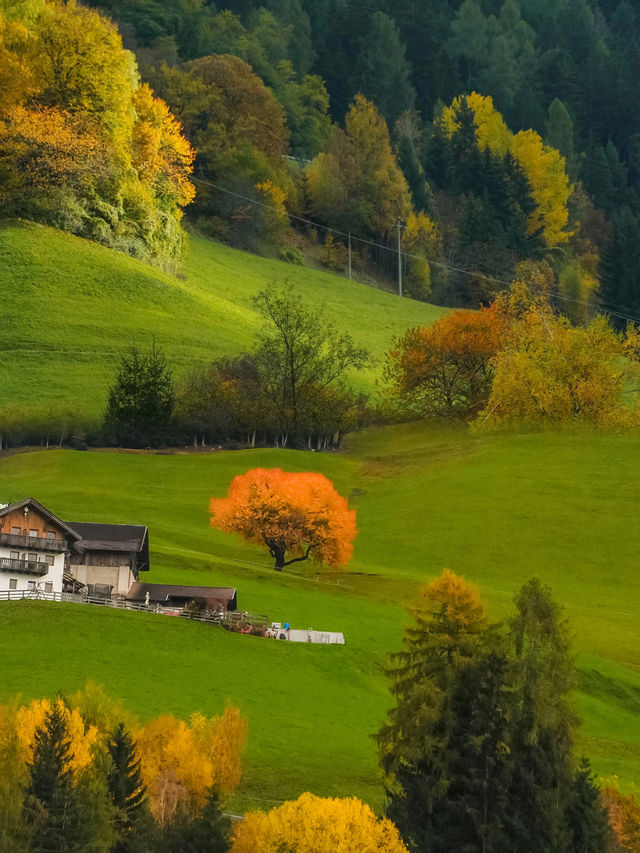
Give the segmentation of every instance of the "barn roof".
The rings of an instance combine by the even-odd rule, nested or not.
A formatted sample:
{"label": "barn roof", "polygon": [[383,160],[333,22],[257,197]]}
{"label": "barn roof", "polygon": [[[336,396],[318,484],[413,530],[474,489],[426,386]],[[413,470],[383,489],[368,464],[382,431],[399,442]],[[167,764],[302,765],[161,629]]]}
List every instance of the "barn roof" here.
{"label": "barn roof", "polygon": [[100,550],[138,552],[142,550],[147,536],[147,527],[139,525],[72,522],[66,523],[81,536],[80,546],[84,550]]}
{"label": "barn roof", "polygon": [[235,600],[237,592],[235,588],[172,585],[156,584],[135,582],[130,588],[126,598],[132,601],[144,601],[148,592],[150,602],[190,601],[196,599],[213,600],[231,602]]}

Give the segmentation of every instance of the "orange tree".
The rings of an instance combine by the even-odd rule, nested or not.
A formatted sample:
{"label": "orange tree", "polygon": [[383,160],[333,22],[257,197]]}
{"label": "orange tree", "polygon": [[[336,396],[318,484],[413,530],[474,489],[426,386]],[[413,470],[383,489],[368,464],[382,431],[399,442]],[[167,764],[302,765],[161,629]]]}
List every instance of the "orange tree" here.
{"label": "orange tree", "polygon": [[[331,482],[323,475],[309,472],[299,473],[285,472],[280,469],[253,469],[233,479],[226,498],[210,500],[211,525],[223,531],[236,533],[249,542],[267,547],[275,562],[274,569],[281,572],[283,567],[312,557],[320,562],[325,562],[336,569],[345,565],[352,556],[353,542],[357,532],[355,510],[350,510],[347,501],[339,495]],[[286,560],[287,553],[293,555]]]}
{"label": "orange tree", "polygon": [[393,349],[388,353],[385,375],[392,385],[392,392],[403,403],[417,410],[420,414],[458,416],[468,416],[483,406],[490,394],[493,371],[491,361],[504,342],[509,322],[506,313],[492,306],[478,311],[458,310],[447,313],[431,326],[408,329],[404,336],[394,342]]}
{"label": "orange tree", "polygon": [[388,853],[408,853],[396,828],[387,818],[377,819],[369,806],[354,798],[321,798],[305,792],[295,801],[287,802],[267,813],[259,812],[246,814],[246,820],[236,827],[231,853],[333,853],[338,850],[347,853],[374,853],[379,850]]}

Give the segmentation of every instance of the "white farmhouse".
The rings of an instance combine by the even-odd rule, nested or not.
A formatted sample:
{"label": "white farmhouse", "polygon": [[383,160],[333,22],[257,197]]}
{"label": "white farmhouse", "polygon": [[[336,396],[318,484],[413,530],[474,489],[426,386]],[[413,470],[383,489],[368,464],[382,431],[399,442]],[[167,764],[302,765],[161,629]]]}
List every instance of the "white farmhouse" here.
{"label": "white farmhouse", "polygon": [[62,593],[63,579],[69,552],[82,536],[31,497],[18,503],[5,505],[0,508],[0,587],[11,590],[33,590],[40,589],[45,592]]}
{"label": "white farmhouse", "polygon": [[61,593],[65,590],[75,591],[84,588],[89,595],[107,597],[114,595],[124,597],[133,582],[138,581],[140,572],[149,570],[149,549],[147,526],[64,522],[32,497],[19,502],[0,506],[0,590],[37,590],[46,593]]}

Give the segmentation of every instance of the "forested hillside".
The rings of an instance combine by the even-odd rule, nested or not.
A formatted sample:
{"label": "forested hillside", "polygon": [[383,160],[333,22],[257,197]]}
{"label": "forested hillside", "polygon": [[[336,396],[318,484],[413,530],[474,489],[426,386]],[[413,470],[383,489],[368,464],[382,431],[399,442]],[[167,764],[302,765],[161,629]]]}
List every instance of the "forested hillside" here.
{"label": "forested hillside", "polygon": [[626,318],[640,316],[640,298],[634,285],[640,209],[640,119],[630,107],[637,97],[639,19],[631,3],[590,0],[423,2],[371,0],[268,0],[267,5],[241,0],[216,5],[176,0],[166,3],[112,0],[93,3],[100,14],[81,6],[43,0],[1,0],[0,194],[3,214],[31,218],[110,245],[165,267],[180,269],[183,211],[203,232],[237,247],[347,273],[349,242],[353,275],[394,281],[400,243],[405,294],[447,305],[484,305],[509,285],[520,262],[551,264],[555,296],[574,320],[584,321],[600,306]]}
{"label": "forested hillside", "polygon": [[[640,299],[633,286],[639,230],[640,116],[629,106],[637,101],[640,23],[636,9],[626,0],[423,0],[229,0],[214,5],[173,0],[169,3],[105,1],[95,4],[119,22],[126,44],[136,51],[143,74],[174,109],[200,154],[195,173],[243,196],[275,205],[270,211],[199,183],[195,212],[215,219],[214,231],[225,238],[253,243],[257,233],[277,229],[279,202],[290,212],[393,248],[397,216],[409,222],[405,238],[410,288],[417,297],[429,291],[441,302],[477,304],[510,279],[517,260],[551,258],[563,303],[577,315],[585,308],[567,300],[593,301],[638,315]],[[231,59],[199,59],[228,53],[245,61],[272,92],[269,137],[243,153],[213,145],[214,127],[192,124],[207,95],[201,83],[213,66],[243,67],[233,87],[241,88],[250,71]],[[496,143],[472,132],[473,116],[457,101],[458,120],[442,128],[443,107],[474,91],[491,98],[515,140]],[[393,151],[384,151],[384,132],[363,101],[353,103],[359,93],[374,105],[389,128]],[[390,274],[396,259],[390,253],[358,245]],[[287,168],[273,154],[286,153],[313,163],[304,170]],[[545,223],[541,197],[554,207],[555,234]],[[223,70],[219,67],[206,80],[224,93]],[[330,246],[326,260],[340,267],[345,259]],[[430,217],[418,224],[408,218],[412,212]],[[379,158],[375,164],[369,155],[375,147]],[[403,170],[395,173],[389,154]],[[231,109],[220,113],[232,122]]]}

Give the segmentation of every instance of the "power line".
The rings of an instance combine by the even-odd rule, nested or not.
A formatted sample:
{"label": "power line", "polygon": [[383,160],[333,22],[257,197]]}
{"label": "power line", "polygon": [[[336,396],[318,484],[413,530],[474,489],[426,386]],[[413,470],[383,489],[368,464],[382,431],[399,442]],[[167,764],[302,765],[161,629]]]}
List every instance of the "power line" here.
{"label": "power line", "polygon": [[[340,230],[292,213],[287,213],[288,218],[342,237],[348,240],[355,240],[363,244],[398,255],[419,260],[425,260],[424,258],[406,251],[357,236],[350,232],[344,232]],[[610,315],[631,322],[640,323],[640,318],[624,313],[620,306],[614,306],[610,304],[597,305],[588,301],[566,296],[559,291],[551,297],[564,301],[590,308],[597,313]],[[431,266],[466,275],[485,281],[490,281],[507,287],[511,287],[511,282],[486,273],[462,268],[436,260],[426,259]],[[258,200],[229,189],[211,181],[191,176],[191,180],[244,200],[251,204],[270,210],[279,210],[276,206]]]}

